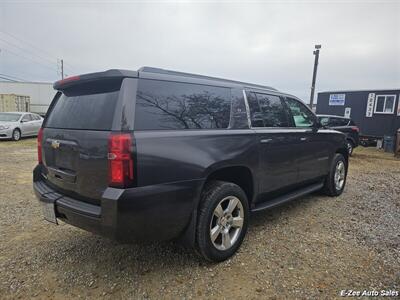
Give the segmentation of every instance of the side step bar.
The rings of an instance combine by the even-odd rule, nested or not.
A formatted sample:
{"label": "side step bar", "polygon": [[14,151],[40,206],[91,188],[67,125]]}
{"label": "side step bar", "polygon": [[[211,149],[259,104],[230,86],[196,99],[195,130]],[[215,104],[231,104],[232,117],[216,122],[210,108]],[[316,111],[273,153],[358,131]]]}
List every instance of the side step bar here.
{"label": "side step bar", "polygon": [[285,195],[281,196],[275,198],[259,204],[254,207],[254,208],[250,211],[255,212],[271,208],[285,203],[295,199],[311,193],[319,190],[323,187],[323,183],[317,183],[310,185],[300,189],[294,191]]}

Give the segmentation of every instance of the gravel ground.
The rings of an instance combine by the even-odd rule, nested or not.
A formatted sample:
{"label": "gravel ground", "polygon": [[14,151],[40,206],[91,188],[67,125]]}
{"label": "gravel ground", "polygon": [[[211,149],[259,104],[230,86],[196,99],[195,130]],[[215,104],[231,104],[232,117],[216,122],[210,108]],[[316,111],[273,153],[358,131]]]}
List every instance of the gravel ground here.
{"label": "gravel ground", "polygon": [[341,289],[365,290],[400,290],[400,160],[372,148],[357,148],[351,160],[347,186],[342,196],[335,198],[314,194],[275,209],[253,215],[248,234],[238,254],[229,260],[220,264],[205,263],[190,251],[171,243],[158,243],[142,245],[123,245],[64,224],[55,226],[42,220],[41,211],[32,191],[31,171],[36,161],[36,142],[33,138],[17,142],[0,142],[0,263],[0,298],[52,298],[56,299],[75,298],[212,298],[327,299],[338,298]]}

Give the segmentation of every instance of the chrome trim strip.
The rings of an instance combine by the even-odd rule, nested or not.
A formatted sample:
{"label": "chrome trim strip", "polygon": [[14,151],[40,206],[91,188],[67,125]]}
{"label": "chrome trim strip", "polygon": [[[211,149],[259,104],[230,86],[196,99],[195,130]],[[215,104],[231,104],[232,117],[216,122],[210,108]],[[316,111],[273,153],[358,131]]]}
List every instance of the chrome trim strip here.
{"label": "chrome trim strip", "polygon": [[248,123],[250,129],[252,129],[250,114],[250,111],[248,102],[246,94],[246,92],[247,91],[243,90],[243,94],[246,108]]}

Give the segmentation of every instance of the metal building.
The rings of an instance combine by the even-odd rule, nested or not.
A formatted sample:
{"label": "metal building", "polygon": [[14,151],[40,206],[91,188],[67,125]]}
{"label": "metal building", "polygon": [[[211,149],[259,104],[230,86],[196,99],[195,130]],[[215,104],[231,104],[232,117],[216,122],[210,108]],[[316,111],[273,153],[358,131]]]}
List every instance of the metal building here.
{"label": "metal building", "polygon": [[367,137],[381,138],[386,135],[391,136],[396,135],[396,131],[400,128],[400,88],[395,89],[375,90],[335,91],[318,92],[316,114],[327,114],[351,117],[356,124],[360,129],[360,135]]}
{"label": "metal building", "polygon": [[0,94],[0,112],[7,112],[14,111],[29,112],[30,110],[30,97],[28,96],[23,95],[7,94]]}
{"label": "metal building", "polygon": [[41,115],[45,114],[56,92],[53,88],[53,84],[45,82],[16,82],[0,81],[0,94],[11,94],[28,96],[30,99],[30,111]]}

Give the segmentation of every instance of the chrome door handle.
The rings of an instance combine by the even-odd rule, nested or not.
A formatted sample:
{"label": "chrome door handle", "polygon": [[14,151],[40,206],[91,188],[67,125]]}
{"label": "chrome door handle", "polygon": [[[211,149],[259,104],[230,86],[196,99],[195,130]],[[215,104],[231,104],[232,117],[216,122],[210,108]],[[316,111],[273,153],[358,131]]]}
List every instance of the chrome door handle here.
{"label": "chrome door handle", "polygon": [[270,138],[268,139],[262,139],[261,138],[260,143],[268,143],[272,141],[272,139]]}
{"label": "chrome door handle", "polygon": [[303,141],[307,141],[309,139],[305,137],[301,137],[300,140]]}

